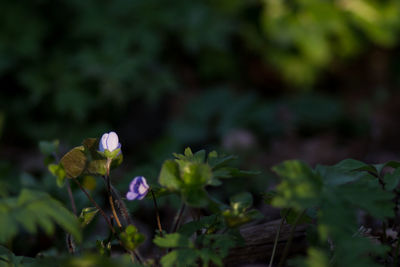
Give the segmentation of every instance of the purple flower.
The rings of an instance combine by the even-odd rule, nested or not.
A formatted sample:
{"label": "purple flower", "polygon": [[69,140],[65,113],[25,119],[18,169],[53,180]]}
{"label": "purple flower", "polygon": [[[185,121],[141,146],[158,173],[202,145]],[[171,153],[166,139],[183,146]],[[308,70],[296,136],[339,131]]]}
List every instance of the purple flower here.
{"label": "purple flower", "polygon": [[128,193],[126,195],[127,199],[130,200],[141,200],[145,197],[149,190],[149,186],[146,181],[146,179],[142,176],[137,176],[132,180],[130,184]]}
{"label": "purple flower", "polygon": [[106,150],[110,151],[111,152],[117,149],[121,148],[121,144],[119,142],[118,135],[114,132],[108,132],[110,133],[105,133],[103,134],[99,143],[99,151],[103,152]]}

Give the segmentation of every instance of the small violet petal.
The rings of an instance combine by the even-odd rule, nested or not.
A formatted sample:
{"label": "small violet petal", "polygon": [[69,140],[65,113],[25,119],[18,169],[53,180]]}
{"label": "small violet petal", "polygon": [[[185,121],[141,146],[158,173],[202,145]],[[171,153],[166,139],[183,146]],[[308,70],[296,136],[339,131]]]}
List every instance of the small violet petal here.
{"label": "small violet petal", "polygon": [[126,196],[128,200],[135,200],[138,196],[139,195],[129,191]]}
{"label": "small violet petal", "polygon": [[131,182],[129,186],[129,191],[127,194],[127,199],[130,200],[138,199],[139,200],[143,199],[147,194],[149,189],[149,187],[146,180],[143,176],[136,176]]}

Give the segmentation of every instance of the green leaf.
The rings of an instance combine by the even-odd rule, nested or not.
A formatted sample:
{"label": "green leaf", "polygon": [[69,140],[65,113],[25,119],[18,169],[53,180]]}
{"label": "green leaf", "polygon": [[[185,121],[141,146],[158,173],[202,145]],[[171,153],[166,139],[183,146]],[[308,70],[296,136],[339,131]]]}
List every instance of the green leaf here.
{"label": "green leaf", "polygon": [[181,190],[181,194],[186,204],[193,207],[204,207],[208,205],[209,204],[209,200],[207,192],[202,188],[195,188],[187,187],[189,188],[184,188]]}
{"label": "green leaf", "polygon": [[86,207],[88,208],[83,208],[79,217],[79,221],[80,221],[82,227],[84,227],[90,223],[94,218],[97,214],[99,210],[97,208],[93,207]]}
{"label": "green leaf", "polygon": [[66,175],[66,173],[62,165],[60,164],[50,164],[48,165],[48,169],[57,179],[57,184],[60,188],[64,186]]}
{"label": "green leaf", "polygon": [[84,152],[84,148],[83,146],[79,146],[74,148],[67,153],[61,158],[60,162],[62,165],[65,171],[68,178],[76,178],[81,175],[84,171],[86,167],[87,162],[87,158]]}
{"label": "green leaf", "polygon": [[186,235],[183,235],[179,233],[173,233],[171,234],[166,234],[165,236],[161,237],[159,236],[155,237],[153,241],[157,246],[165,248],[192,248],[195,246],[194,245]]}
{"label": "green leaf", "polygon": [[180,176],[185,186],[192,187],[200,187],[204,186],[211,180],[212,176],[211,168],[206,164],[198,163],[185,162],[181,162],[180,166]]}
{"label": "green leaf", "polygon": [[286,161],[279,165],[272,167],[273,171],[277,173],[282,178],[282,182],[276,187],[277,194],[272,201],[272,205],[279,207],[293,207],[298,210],[300,210],[317,205],[320,197],[322,186],[322,181],[320,176],[315,173],[304,163],[294,160]]}
{"label": "green leaf", "polygon": [[228,156],[219,156],[217,152],[215,151],[213,151],[208,154],[207,164],[208,163],[213,169],[217,169],[227,165],[229,163],[237,159],[237,156],[230,155]]}
{"label": "green leaf", "polygon": [[333,166],[329,166],[317,165],[316,171],[322,178],[324,184],[328,185],[332,185],[336,186],[357,180],[364,176],[366,172],[359,172],[362,171],[371,171],[370,166],[362,162],[356,160],[350,159],[346,159]]}
{"label": "green leaf", "polygon": [[180,176],[179,165],[173,160],[168,160],[163,163],[161,171],[160,170],[159,181],[160,185],[161,185],[171,190],[178,190],[182,185],[182,181],[180,180]]}
{"label": "green leaf", "polygon": [[188,237],[192,236],[196,231],[200,230],[205,229],[208,231],[213,230],[220,221],[217,215],[213,214],[213,215],[201,217],[199,220],[189,222],[181,226],[177,233],[179,233]]}
{"label": "green leaf", "polygon": [[340,193],[343,199],[347,200],[352,204],[363,209],[376,218],[381,219],[394,216],[394,208],[395,204],[393,201],[395,195],[391,192],[386,191],[381,188],[381,186],[376,178],[371,176],[362,180],[352,183],[344,185],[340,187]]}
{"label": "green leaf", "polygon": [[111,242],[107,242],[107,243],[104,241],[96,240],[96,247],[100,255],[108,257],[110,257],[111,253]]}
{"label": "green leaf", "polygon": [[63,228],[67,232],[72,234],[77,242],[80,242],[82,238],[79,224],[77,218],[70,212],[58,201],[52,198],[46,193],[27,189],[23,189],[18,198],[8,198],[0,200],[0,242],[3,243],[13,238],[17,234],[19,226],[21,227],[30,233],[35,234],[37,231],[37,227],[40,226],[47,234],[51,235],[54,231],[54,224],[57,224]]}
{"label": "green leaf", "polygon": [[247,192],[243,192],[235,195],[230,198],[230,204],[234,211],[241,212],[243,212],[249,208],[253,205],[253,199],[251,194]]}
{"label": "green leaf", "polygon": [[386,190],[390,191],[396,189],[400,181],[400,168],[398,168],[392,173],[386,173],[383,179],[385,184],[385,190]]}
{"label": "green leaf", "polygon": [[184,153],[185,157],[188,158],[192,158],[193,156],[193,155],[192,151],[190,147],[186,147],[188,148],[185,148]]}
{"label": "green leaf", "polygon": [[163,267],[187,267],[198,266],[196,263],[197,257],[198,259],[198,254],[196,250],[185,248],[187,249],[180,249],[174,250],[170,252],[161,258],[161,263]]}
{"label": "green leaf", "polygon": [[145,238],[144,234],[139,233],[137,229],[134,225],[129,225],[125,228],[124,232],[120,233],[120,237],[122,244],[123,242],[124,247],[131,251],[132,251],[137,248],[140,244],[144,242]]}
{"label": "green leaf", "polygon": [[310,223],[312,222],[312,218],[306,213],[305,213],[301,215],[301,212],[291,209],[282,209],[280,212],[282,218],[286,218],[285,219],[288,224],[294,224],[294,223],[300,215],[302,216],[301,217],[298,222],[298,224]]}

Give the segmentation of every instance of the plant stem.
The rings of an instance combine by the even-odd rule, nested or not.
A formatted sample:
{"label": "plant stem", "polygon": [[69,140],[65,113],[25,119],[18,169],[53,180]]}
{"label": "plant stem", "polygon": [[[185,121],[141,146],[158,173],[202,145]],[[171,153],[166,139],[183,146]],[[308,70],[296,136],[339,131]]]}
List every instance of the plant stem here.
{"label": "plant stem", "polygon": [[304,214],[306,210],[303,210],[302,213],[299,214],[296,219],[290,230],[290,234],[287,242],[285,246],[284,251],[282,255],[281,259],[278,266],[279,267],[283,266],[283,262],[284,263],[289,252],[290,247],[293,239],[295,230],[297,226],[297,225]]}
{"label": "plant stem", "polygon": [[155,195],[153,191],[154,190],[150,188],[150,192],[151,192],[155,208],[156,214],[157,225],[160,232],[160,236],[163,237],[163,232],[160,219],[158,206],[157,203]]}
{"label": "plant stem", "polygon": [[273,262],[276,251],[277,246],[281,229],[285,221],[286,217],[290,210],[291,209],[287,209],[287,210],[283,216],[279,225],[275,239],[272,253],[269,265],[269,267],[272,267]]}
{"label": "plant stem", "polygon": [[69,179],[65,179],[68,181],[66,181],[68,194],[71,204],[71,207],[74,214],[77,215],[77,210],[75,202],[73,196],[70,184]]}
{"label": "plant stem", "polygon": [[115,230],[112,225],[110,220],[103,210],[101,208],[96,202],[90,195],[83,187],[80,183],[76,177],[75,179],[73,179],[75,182],[84,193],[92,204],[98,209],[106,221],[111,231],[115,234]]}
{"label": "plant stem", "polygon": [[175,216],[175,218],[172,230],[169,232],[172,233],[176,232],[176,231],[178,227],[182,216],[186,206],[184,202],[183,202],[178,212],[177,216]]}
{"label": "plant stem", "polygon": [[115,209],[114,202],[112,196],[111,189],[110,172],[111,159],[107,159],[106,167],[107,171],[106,180],[107,186],[107,190],[109,201],[113,215],[114,218],[119,228],[122,229],[122,225],[121,224],[118,216]]}

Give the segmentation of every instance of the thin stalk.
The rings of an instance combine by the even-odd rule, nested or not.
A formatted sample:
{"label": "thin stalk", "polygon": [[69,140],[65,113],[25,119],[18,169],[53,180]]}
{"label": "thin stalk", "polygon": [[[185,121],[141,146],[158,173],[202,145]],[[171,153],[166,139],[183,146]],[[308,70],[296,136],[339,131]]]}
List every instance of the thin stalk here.
{"label": "thin stalk", "polygon": [[77,210],[75,202],[73,196],[70,184],[69,179],[66,179],[67,190],[69,198],[71,203],[71,207],[74,214],[77,215]]}
{"label": "thin stalk", "polygon": [[278,267],[284,266],[283,265],[289,252],[290,247],[293,239],[295,230],[297,226],[297,225],[304,214],[306,210],[303,210],[303,212],[297,216],[296,220],[295,221],[290,230],[290,234],[287,242],[285,246],[284,251],[281,258]]}
{"label": "thin stalk", "polygon": [[73,179],[75,182],[84,193],[92,204],[99,210],[101,214],[104,218],[113,234],[115,234],[115,230],[112,225],[110,220],[103,210],[101,208],[96,202],[90,195],[83,187],[80,183],[76,177],[75,179]]}
{"label": "thin stalk", "polygon": [[106,167],[107,171],[106,179],[107,185],[107,190],[109,201],[114,218],[119,228],[122,229],[122,225],[121,224],[118,216],[115,209],[114,202],[112,197],[111,188],[110,174],[109,173],[110,171],[111,159],[107,159]]}
{"label": "thin stalk", "polygon": [[175,216],[175,218],[172,230],[169,232],[172,233],[176,232],[176,231],[178,227],[184,211],[186,206],[183,202],[178,212],[177,216]]}
{"label": "thin stalk", "polygon": [[291,209],[288,209],[283,216],[283,217],[279,225],[275,239],[272,253],[269,265],[269,267],[272,267],[273,262],[276,251],[277,246],[281,229],[285,221],[285,219],[290,210]]}
{"label": "thin stalk", "polygon": [[155,195],[152,189],[150,189],[150,191],[152,195],[153,200],[155,208],[157,224],[158,228],[160,232],[160,236],[163,237],[163,232],[160,219],[158,206],[157,203]]}

